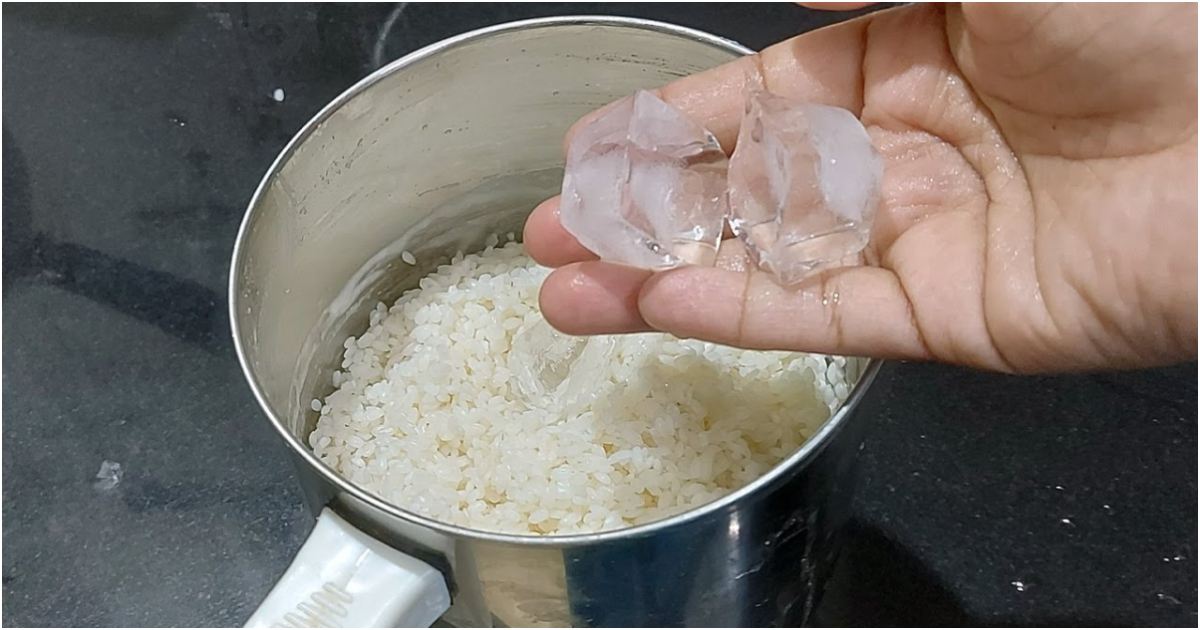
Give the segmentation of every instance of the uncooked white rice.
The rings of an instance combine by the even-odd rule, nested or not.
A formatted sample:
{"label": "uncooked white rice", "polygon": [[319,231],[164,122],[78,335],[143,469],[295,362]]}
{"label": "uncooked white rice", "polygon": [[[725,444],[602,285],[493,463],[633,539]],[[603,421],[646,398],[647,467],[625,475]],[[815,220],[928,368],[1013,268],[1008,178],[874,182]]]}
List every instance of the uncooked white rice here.
{"label": "uncooked white rice", "polygon": [[357,484],[395,504],[442,521],[490,531],[531,534],[594,532],[652,521],[713,500],[755,479],[795,450],[846,397],[845,359],[795,353],[748,351],[656,334],[575,339],[552,332],[537,309],[537,292],[547,271],[529,260],[518,243],[490,239],[484,253],[454,257],[387,308],[380,303],[370,315],[370,328],[360,337],[347,339],[342,369],[334,374],[336,391],[320,402],[320,420],[308,439],[317,456]]}

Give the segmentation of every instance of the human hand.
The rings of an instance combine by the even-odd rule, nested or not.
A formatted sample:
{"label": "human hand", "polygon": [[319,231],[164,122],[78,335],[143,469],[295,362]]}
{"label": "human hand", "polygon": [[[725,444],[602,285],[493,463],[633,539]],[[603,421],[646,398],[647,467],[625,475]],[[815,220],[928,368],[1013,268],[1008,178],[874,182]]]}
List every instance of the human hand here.
{"label": "human hand", "polygon": [[549,323],[569,334],[596,334],[657,330],[736,346],[948,362],[1004,371],[1033,372],[1148,366],[1195,357],[1197,336],[1196,6],[918,5],[884,11],[802,35],[716,69],[682,79],[660,89],[659,96],[714,132],[728,151],[736,138],[746,77],[760,76],[769,90],[792,98],[840,106],[859,114],[885,162],[882,197],[864,266],[830,270],[787,290],[747,261],[740,241],[725,241],[717,268],[685,267],[657,273],[601,262],[564,231],[557,219],[557,197],[535,208],[525,227],[525,247],[538,262],[558,268],[545,280],[539,301]]}

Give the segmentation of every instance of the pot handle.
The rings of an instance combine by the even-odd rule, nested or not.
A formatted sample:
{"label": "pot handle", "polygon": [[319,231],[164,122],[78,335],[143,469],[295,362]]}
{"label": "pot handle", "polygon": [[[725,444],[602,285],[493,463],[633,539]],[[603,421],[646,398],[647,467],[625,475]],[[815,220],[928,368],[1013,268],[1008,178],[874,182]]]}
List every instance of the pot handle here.
{"label": "pot handle", "polygon": [[329,509],[324,508],[308,538],[289,567],[244,627],[429,627],[450,607],[450,598],[444,576],[430,565],[394,549],[360,531]]}

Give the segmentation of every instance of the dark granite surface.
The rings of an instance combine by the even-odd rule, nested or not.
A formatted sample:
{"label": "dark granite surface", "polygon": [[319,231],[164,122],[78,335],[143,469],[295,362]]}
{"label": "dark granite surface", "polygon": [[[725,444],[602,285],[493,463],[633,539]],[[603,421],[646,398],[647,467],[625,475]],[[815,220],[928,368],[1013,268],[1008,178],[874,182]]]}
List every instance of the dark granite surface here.
{"label": "dark granite surface", "polygon": [[[758,47],[837,18],[785,5],[568,6],[218,6],[5,6],[3,32],[3,343],[3,622],[7,625],[239,625],[279,575],[311,526],[285,455],[245,387],[228,338],[224,291],[229,254],[241,212],[260,175],[286,141],[319,107],[382,62],[457,32],[522,17],[568,12],[633,14],[688,24]],[[885,416],[875,419],[847,550],[819,617],[828,624],[1114,624],[1194,626],[1197,621],[1197,371],[1194,365],[1134,373],[1044,378],[1005,377],[931,365],[898,365]],[[105,459],[121,462],[125,477],[114,490],[97,488],[93,478]]]}

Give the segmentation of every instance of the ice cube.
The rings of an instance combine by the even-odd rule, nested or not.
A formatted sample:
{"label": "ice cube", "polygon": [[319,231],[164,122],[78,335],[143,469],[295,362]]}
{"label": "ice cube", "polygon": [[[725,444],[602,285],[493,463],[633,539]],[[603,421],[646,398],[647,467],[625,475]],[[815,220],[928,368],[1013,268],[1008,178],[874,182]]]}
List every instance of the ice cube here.
{"label": "ice cube", "polygon": [[[521,329],[514,337],[509,356],[509,368],[513,372],[516,389],[526,402],[537,403],[553,396],[565,405],[584,395],[579,386],[586,388],[588,375],[598,373],[608,363],[612,345],[612,339],[604,336],[576,337],[558,332],[540,317],[534,324]],[[577,374],[584,374],[582,378],[574,378]]]}
{"label": "ice cube", "polygon": [[797,102],[756,89],[749,95],[736,147],[728,168],[730,224],[759,266],[773,273],[781,284],[792,285],[818,270],[854,261],[867,244],[880,194],[882,162],[861,122],[849,111],[835,107]]}
{"label": "ice cube", "polygon": [[714,135],[650,92],[640,91],[621,101],[578,131],[570,143],[563,182],[560,216],[563,227],[601,259],[647,269],[666,269],[684,264],[713,265],[726,215],[725,177],[728,161]]}
{"label": "ice cube", "polygon": [[514,338],[510,353],[509,363],[518,389],[528,399],[540,398],[555,390],[568,376],[572,363],[583,351],[587,338],[564,335],[555,330],[543,319],[539,319],[536,323],[520,330]]}
{"label": "ice cube", "polygon": [[111,490],[118,486],[123,476],[123,470],[120,463],[108,460],[104,460],[101,464],[100,468],[95,477],[94,487],[99,490],[106,491]]}

